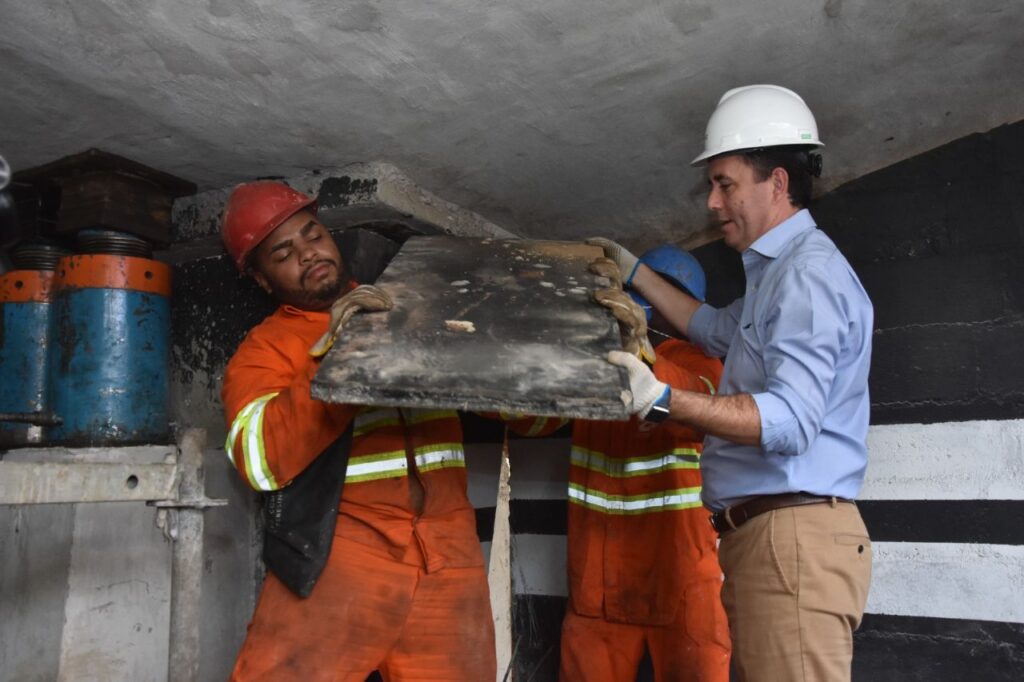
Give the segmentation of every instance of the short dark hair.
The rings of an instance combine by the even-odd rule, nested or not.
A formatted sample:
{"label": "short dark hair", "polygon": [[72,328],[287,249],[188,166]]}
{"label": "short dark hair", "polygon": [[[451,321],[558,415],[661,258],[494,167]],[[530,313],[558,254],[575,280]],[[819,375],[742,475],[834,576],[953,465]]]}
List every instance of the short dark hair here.
{"label": "short dark hair", "polygon": [[791,203],[798,208],[805,208],[810,204],[813,189],[812,184],[813,178],[821,174],[821,157],[806,147],[800,146],[775,146],[744,151],[742,155],[752,167],[756,180],[762,182],[768,179],[775,168],[781,168],[786,171],[789,178],[789,188],[788,192]]}

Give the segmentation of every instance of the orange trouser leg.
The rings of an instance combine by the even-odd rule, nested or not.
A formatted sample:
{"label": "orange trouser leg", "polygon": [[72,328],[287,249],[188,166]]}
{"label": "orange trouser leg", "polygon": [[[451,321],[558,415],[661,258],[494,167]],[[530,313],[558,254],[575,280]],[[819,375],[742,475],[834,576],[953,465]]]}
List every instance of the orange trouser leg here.
{"label": "orange trouser leg", "polygon": [[[406,628],[420,621],[420,587],[424,574],[419,566],[401,562],[356,543],[335,536],[328,564],[308,599],[296,597],[274,575],[268,575],[231,679],[238,682],[361,682],[399,650],[413,660],[422,653],[427,661],[436,654],[432,651],[418,652],[405,641]],[[491,628],[485,578],[483,582],[483,596],[465,575],[471,570],[462,568],[465,590],[450,589],[446,595],[450,612],[460,612],[467,604],[477,611],[483,608],[488,612],[487,626]],[[493,629],[478,628],[475,639],[447,639],[447,654],[454,658],[480,656],[476,646],[481,638],[489,642],[491,666],[490,680],[494,678]],[[401,670],[388,680],[419,679],[401,677]],[[428,589],[426,603],[435,603]],[[467,678],[457,677],[446,678],[455,681]],[[472,569],[483,575],[483,568]]]}
{"label": "orange trouser leg", "polygon": [[560,682],[634,682],[644,650],[644,629],[639,626],[609,622],[601,618],[586,617],[574,613],[570,607],[567,611],[561,630],[560,673]]}
{"label": "orange trouser leg", "polygon": [[731,646],[726,615],[720,599],[721,580],[716,580],[697,582],[688,586],[676,617],[676,622],[669,626],[645,628],[648,649],[652,660],[656,682],[728,682]]}
{"label": "orange trouser leg", "polygon": [[489,591],[485,570],[482,566],[471,568],[448,568],[432,573],[420,573],[409,614],[400,636],[379,668],[386,682],[490,682],[496,679],[496,660],[493,621],[490,608]]}

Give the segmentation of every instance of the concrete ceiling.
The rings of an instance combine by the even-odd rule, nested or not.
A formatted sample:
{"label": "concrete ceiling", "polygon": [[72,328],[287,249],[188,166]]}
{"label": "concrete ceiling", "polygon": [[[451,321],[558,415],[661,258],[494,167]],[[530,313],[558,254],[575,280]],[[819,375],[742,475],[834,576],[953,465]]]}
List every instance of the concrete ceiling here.
{"label": "concrete ceiling", "polygon": [[687,163],[701,148],[704,125],[720,94],[737,85],[771,81],[798,90],[815,112],[825,143],[825,189],[954,139],[1024,118],[1024,2],[1017,0],[940,1],[802,0],[523,0],[519,2],[434,0],[149,0],[0,0],[0,151],[17,171],[93,147],[129,157],[209,189],[257,177],[370,161],[392,162],[423,187],[525,237],[574,239],[600,233],[640,246],[699,235],[706,225],[703,176]]}

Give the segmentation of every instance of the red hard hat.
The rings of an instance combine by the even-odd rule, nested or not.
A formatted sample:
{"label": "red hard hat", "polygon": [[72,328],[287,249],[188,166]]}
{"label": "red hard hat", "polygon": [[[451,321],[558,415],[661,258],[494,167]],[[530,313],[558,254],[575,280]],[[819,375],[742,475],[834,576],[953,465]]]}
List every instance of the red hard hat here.
{"label": "red hard hat", "polygon": [[240,270],[244,271],[247,257],[255,247],[275,229],[300,210],[307,209],[316,212],[316,200],[280,182],[272,181],[257,181],[238,185],[232,192],[225,207],[221,233],[226,248]]}

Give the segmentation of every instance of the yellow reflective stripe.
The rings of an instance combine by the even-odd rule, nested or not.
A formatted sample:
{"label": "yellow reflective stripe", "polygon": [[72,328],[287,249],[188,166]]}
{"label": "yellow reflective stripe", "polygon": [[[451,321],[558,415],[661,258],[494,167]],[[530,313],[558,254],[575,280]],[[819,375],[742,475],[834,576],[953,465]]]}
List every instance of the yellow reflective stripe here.
{"label": "yellow reflective stripe", "polygon": [[464,451],[460,445],[452,443],[453,444],[441,444],[416,449],[415,461],[417,468],[421,473],[444,468],[465,467]]}
{"label": "yellow reflective stripe", "polygon": [[[537,417],[526,433],[527,436],[535,436],[548,426],[552,420],[551,418]],[[569,422],[567,419],[558,419],[558,426],[555,428],[560,428]]]}
{"label": "yellow reflective stripe", "polygon": [[633,515],[700,507],[702,503],[700,497],[701,487],[685,488],[633,496],[610,495],[570,482],[568,493],[570,503],[577,504],[598,511],[614,515]]}
{"label": "yellow reflective stripe", "polygon": [[408,424],[419,424],[431,421],[458,418],[457,412],[450,410],[403,410],[403,414]]}
{"label": "yellow reflective stripe", "polygon": [[245,406],[236,416],[229,431],[225,444],[225,452],[233,466],[235,462],[234,457],[235,448],[234,445],[239,434],[248,421],[251,414],[255,409],[260,399]]}
{"label": "yellow reflective stripe", "polygon": [[395,426],[401,424],[397,410],[393,408],[379,408],[369,410],[356,415],[353,425],[353,437],[357,437],[365,435],[371,431],[386,426]]}
{"label": "yellow reflective stripe", "polygon": [[677,469],[699,469],[700,453],[696,448],[675,448],[669,452],[652,454],[644,457],[620,458],[611,458],[601,453],[573,446],[570,453],[571,464],[615,478],[623,478],[646,475]]}
{"label": "yellow reflective stripe", "polygon": [[354,457],[349,460],[346,476],[346,483],[354,483],[406,475],[408,466],[405,450],[399,450],[383,453]]}
{"label": "yellow reflective stripe", "polygon": [[[389,426],[395,426],[400,425],[402,420],[397,409],[393,408],[374,408],[361,413],[356,416],[353,427],[353,436],[362,436],[378,428]],[[457,419],[457,413],[450,410],[402,410],[402,416],[407,424],[421,424],[427,422],[448,419]]]}
{"label": "yellow reflective stripe", "polygon": [[266,459],[265,446],[263,436],[263,418],[267,403],[279,394],[275,392],[257,398],[244,407],[234,419],[224,448],[230,460],[237,466],[235,456],[235,442],[241,436],[243,452],[243,472],[253,489],[268,491],[280,488],[273,475]]}
{"label": "yellow reflective stripe", "polygon": [[713,382],[709,379],[703,376],[699,376],[698,378],[705,383],[709,390],[710,395],[716,395],[716,390]]}

